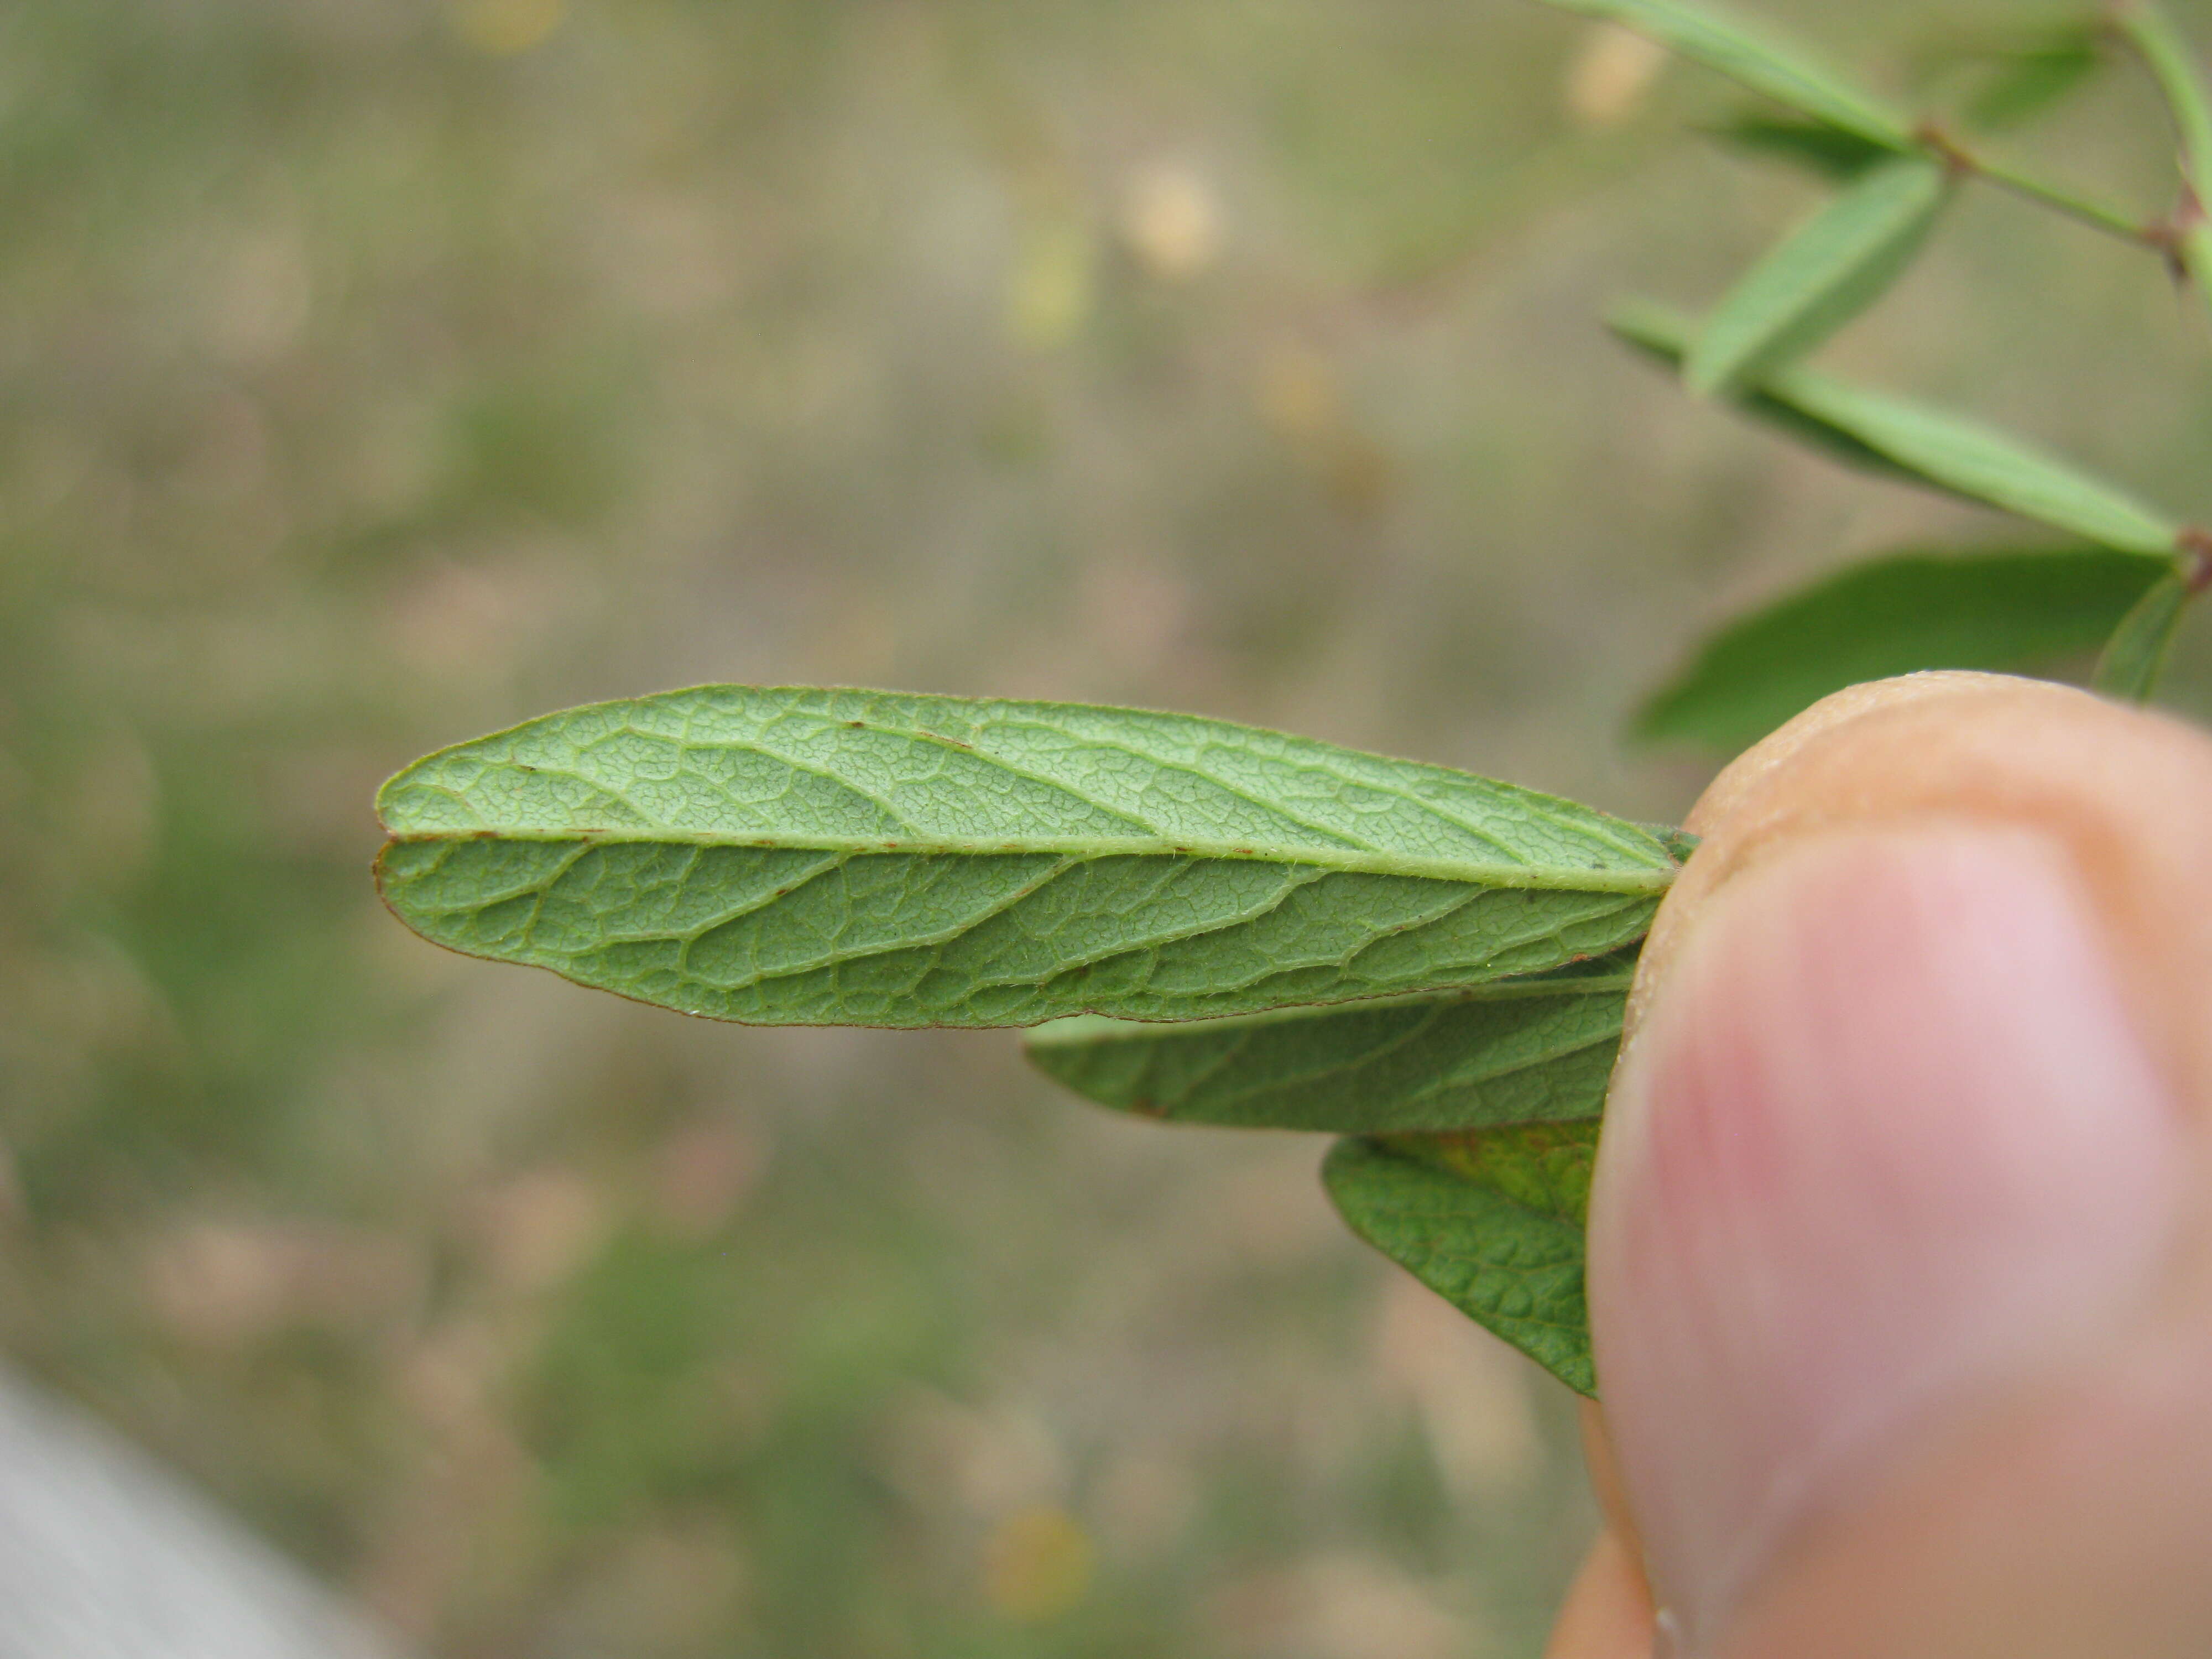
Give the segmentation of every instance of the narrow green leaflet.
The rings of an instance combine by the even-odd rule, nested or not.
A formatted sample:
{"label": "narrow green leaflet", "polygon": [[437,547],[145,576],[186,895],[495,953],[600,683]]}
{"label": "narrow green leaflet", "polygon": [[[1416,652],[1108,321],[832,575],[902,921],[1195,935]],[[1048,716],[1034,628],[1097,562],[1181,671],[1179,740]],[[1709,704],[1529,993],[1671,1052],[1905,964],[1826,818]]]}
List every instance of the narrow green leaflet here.
{"label": "narrow green leaflet", "polygon": [[1799,112],[1893,149],[1911,147],[1911,125],[1899,113],[1786,46],[1711,7],[1695,7],[1674,0],[1544,0],[1557,9],[1626,27]]}
{"label": "narrow green leaflet", "polygon": [[1901,552],[1852,565],[1731,623],[1706,641],[1686,667],[1646,702],[1633,724],[1639,738],[1693,743],[1726,752],[1746,747],[1821,698],[1851,684],[1931,668],[2032,671],[2095,651],[2159,578],[2159,568],[2139,556],[2099,548]]}
{"label": "narrow green leaflet", "polygon": [[1940,163],[1920,157],[1902,157],[1869,171],[1778,245],[1714,309],[1699,331],[1683,368],[1690,390],[1700,395],[1735,389],[1815,348],[1877,300],[1907,270],[1951,195],[1949,173]]}
{"label": "narrow green leaflet", "polygon": [[1836,184],[1848,183],[1899,155],[1893,148],[1820,122],[1747,112],[1708,130],[1708,136],[1733,149],[1790,161]]}
{"label": "narrow green leaflet", "polygon": [[1639,938],[1677,866],[1649,831],[1571,803],[1458,772],[1194,717],[1086,707],[819,690],[707,687],[559,713],[428,757],[386,783],[377,803],[390,838],[377,866],[385,900],[412,928],[458,951],[550,969],[579,982],[697,1015],[764,1024],[1015,1026],[1082,1012],[1170,1021],[1473,985],[1601,956]]}
{"label": "narrow green leaflet", "polygon": [[1595,1149],[1638,947],[1541,978],[1505,982],[1455,995],[1407,998],[1163,1027],[1087,1018],[1059,1022],[1028,1034],[1030,1057],[1058,1079],[1102,1103],[1169,1121],[1356,1133],[1334,1147],[1323,1170],[1326,1188],[1352,1230],[1455,1305],[1585,1395],[1594,1389],[1583,1287],[1583,1236]]}
{"label": "narrow green leaflet", "polygon": [[2159,557],[2170,556],[2181,526],[2113,487],[2032,446],[1971,421],[1905,400],[1864,390],[1810,371],[1796,368],[1765,382],[1763,389],[1819,420],[1850,434],[1910,471],[1949,491],[2110,547]]}
{"label": "narrow green leaflet", "polygon": [[1619,1044],[1635,950],[1544,977],[1500,981],[1476,988],[1164,1026],[1084,1017],[1042,1026],[1026,1036],[1029,1058],[1056,1080],[1098,1103],[1164,1121],[1348,1133],[1473,1128],[1486,1125],[1590,1119],[1599,1115]]}
{"label": "narrow green leaflet", "polygon": [[2045,112],[2087,84],[2104,64],[2100,28],[2092,25],[2075,25],[1996,55],[1995,64],[1964,109],[1967,120],[1983,130],[1995,131],[2014,128]]}
{"label": "narrow green leaflet", "polygon": [[[1740,407],[1837,457],[1891,477],[1905,478],[2076,535],[2100,545],[2165,559],[2173,553],[2180,526],[2118,489],[2022,441],[1967,420],[1905,399],[1863,389],[1799,367],[1765,378],[1735,400]],[[1621,338],[1661,361],[1681,361],[1692,330],[1677,316],[1659,307],[1639,304],[1616,311],[1607,323]]]}
{"label": "narrow green leaflet", "polygon": [[2176,572],[2154,583],[2119,623],[2099,662],[2094,681],[2094,688],[2109,695],[2138,702],[2148,702],[2156,689],[2193,590],[2186,577]]}
{"label": "narrow green leaflet", "polygon": [[[1799,441],[1856,469],[1899,482],[1926,485],[1931,483],[1856,436],[1795,406],[1762,386],[1739,390],[1729,399],[1734,407]],[[1630,301],[1616,307],[1606,315],[1606,325],[1619,339],[1660,365],[1679,372],[1686,358],[1696,329],[1680,313],[1644,301]]]}
{"label": "narrow green leaflet", "polygon": [[1584,1224],[1598,1124],[1585,1122],[1510,1127],[1463,1136],[1341,1140],[1326,1159],[1322,1177],[1330,1196],[1351,1230],[1480,1324],[1528,1354],[1583,1395],[1595,1394],[1584,1288]]}

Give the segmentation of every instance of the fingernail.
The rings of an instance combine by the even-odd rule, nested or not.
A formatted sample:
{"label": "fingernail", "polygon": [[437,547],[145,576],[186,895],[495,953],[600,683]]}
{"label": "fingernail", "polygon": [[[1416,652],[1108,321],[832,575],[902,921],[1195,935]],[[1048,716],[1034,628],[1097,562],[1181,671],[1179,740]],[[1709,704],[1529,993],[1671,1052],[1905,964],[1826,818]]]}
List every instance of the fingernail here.
{"label": "fingernail", "polygon": [[2027,831],[1936,827],[1826,837],[1783,852],[1717,892],[1656,995],[1614,1087],[1593,1198],[1589,1291],[1599,1379],[1630,1499],[1678,1652],[1705,1654],[1783,1543],[1882,1476],[1892,1449],[1977,1392],[2061,1360],[2115,1321],[2152,1280],[2179,1206],[2179,1122],[2174,1103],[2132,1026],[2084,888],[2057,846]]}

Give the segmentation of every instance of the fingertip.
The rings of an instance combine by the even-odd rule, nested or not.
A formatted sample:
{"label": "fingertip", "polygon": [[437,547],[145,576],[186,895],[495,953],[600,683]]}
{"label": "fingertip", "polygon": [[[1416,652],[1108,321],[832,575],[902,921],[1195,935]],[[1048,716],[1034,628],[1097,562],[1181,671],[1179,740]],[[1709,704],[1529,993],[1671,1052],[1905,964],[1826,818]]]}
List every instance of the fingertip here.
{"label": "fingertip", "polygon": [[1635,1552],[1615,1532],[1607,1530],[1591,1549],[1570,1589],[1544,1654],[1544,1659],[1652,1659],[1655,1618],[1651,1597]]}
{"label": "fingertip", "polygon": [[1819,703],[1724,769],[1686,819],[1701,842],[1654,921],[1628,1007],[1626,1052],[1632,1053],[1652,996],[1707,908],[1735,878],[1807,838],[1841,831],[1946,823],[2027,831],[2046,838],[2069,859],[2083,883],[2147,1037],[2193,1111],[2212,1117],[2212,1022],[2203,1016],[2212,974],[2212,739],[2186,722],[2048,682],[1974,672],[1917,674],[1852,688]]}
{"label": "fingertip", "polygon": [[[1752,1440],[1862,1444],[1830,1492],[1790,1498],[1799,1520],[1759,1570],[1745,1653],[1938,1655],[2212,1652],[2212,1576],[2179,1570],[2212,1518],[2212,743],[2190,726],[2058,686],[1991,676],[1946,673],[1859,688],[1817,708],[1724,772],[1688,821],[1703,839],[1647,942],[1592,1200],[1591,1306],[1601,1384],[1652,1559],[1683,1572],[1680,1527],[1655,1459],[1698,1472],[1698,1444],[1723,1462]],[[1819,842],[1863,855],[1869,842],[1922,848],[1885,876],[1832,866],[1826,919],[1799,910],[1796,995],[1774,970],[1776,887],[1747,925],[1742,892]],[[1727,975],[1693,969],[1719,917],[1770,937]],[[1691,1109],[1658,1097],[1656,1043],[1694,1059]],[[2021,1316],[1927,1365],[1926,1333],[1946,1340],[2002,1304]],[[1735,1035],[1683,1046],[1674,1003],[1706,978],[1703,1024]],[[1654,1145],[1668,1155],[1680,1192],[1652,1200]],[[1759,1376],[1771,1361],[1796,1402],[1778,1416]],[[1960,1069],[1954,1015],[1977,1026],[1980,1055]],[[1652,1354],[1681,1408],[1653,1403]],[[1723,1390],[1695,1373],[1707,1363],[1750,1382]],[[2039,921],[2014,913],[2015,889],[2040,890]],[[1851,940],[1857,965],[1838,988],[1835,944]],[[1803,1097],[1776,1119],[1775,1091]],[[1902,1375],[1903,1395],[1865,1404]],[[1733,1192],[1691,1192],[1709,1176]]]}
{"label": "fingertip", "polygon": [[1641,1541],[1620,1475],[1618,1456],[1600,1402],[1585,1399],[1579,1403],[1579,1424],[1587,1476],[1600,1507],[1606,1529],[1626,1545],[1638,1560],[1642,1559]]}
{"label": "fingertip", "polygon": [[2099,1342],[2144,1302],[2175,1236],[2179,1112],[2131,1022],[2081,883],[2060,852],[2030,832],[1949,826],[1830,835],[1796,843],[1730,885],[1684,951],[1615,1089],[1591,1213],[1589,1294],[1599,1374],[1630,1499],[1665,1605],[1704,1652],[1789,1540],[1816,1520],[1850,1507],[1923,1425],[1958,1401]]}

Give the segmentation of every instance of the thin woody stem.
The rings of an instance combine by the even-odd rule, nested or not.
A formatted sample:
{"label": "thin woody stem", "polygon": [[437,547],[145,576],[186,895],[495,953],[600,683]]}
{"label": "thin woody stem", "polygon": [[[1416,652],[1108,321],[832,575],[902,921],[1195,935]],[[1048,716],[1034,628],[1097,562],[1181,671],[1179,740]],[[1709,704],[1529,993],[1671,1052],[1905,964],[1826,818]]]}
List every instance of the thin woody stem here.
{"label": "thin woody stem", "polygon": [[2174,237],[2162,222],[2146,222],[2054,184],[1969,152],[1942,130],[1929,125],[1914,134],[1918,143],[1960,177],[1977,179],[2135,246],[2151,248],[2171,256]]}

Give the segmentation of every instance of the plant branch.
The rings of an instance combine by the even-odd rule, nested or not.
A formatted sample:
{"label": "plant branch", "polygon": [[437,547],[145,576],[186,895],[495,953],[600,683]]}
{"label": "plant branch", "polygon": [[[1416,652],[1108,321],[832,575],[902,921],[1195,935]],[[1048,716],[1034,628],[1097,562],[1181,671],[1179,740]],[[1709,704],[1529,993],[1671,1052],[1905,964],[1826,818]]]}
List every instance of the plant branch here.
{"label": "plant branch", "polygon": [[1978,179],[2136,246],[2150,248],[2172,257],[2174,234],[2163,223],[2148,222],[2044,179],[1969,152],[1941,129],[1929,125],[1914,134],[1917,142],[1960,176]]}

